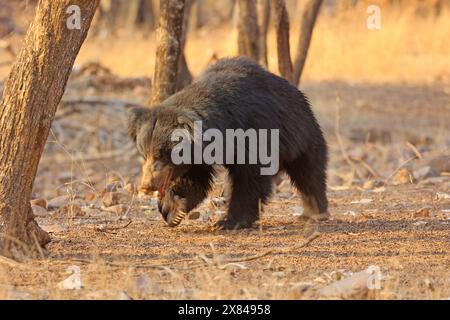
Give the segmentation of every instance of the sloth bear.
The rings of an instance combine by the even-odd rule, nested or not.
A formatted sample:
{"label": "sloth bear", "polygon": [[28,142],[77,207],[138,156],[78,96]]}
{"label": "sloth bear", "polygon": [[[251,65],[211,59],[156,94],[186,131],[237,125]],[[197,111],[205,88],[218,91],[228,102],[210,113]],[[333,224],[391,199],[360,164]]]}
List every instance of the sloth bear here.
{"label": "sloth bear", "polygon": [[[220,229],[249,228],[259,217],[260,202],[265,203],[271,194],[273,176],[283,170],[301,194],[305,210],[305,216],[320,220],[328,218],[326,188],[327,146],[322,131],[311,110],[309,102],[302,92],[282,78],[265,70],[259,65],[244,58],[229,58],[220,60],[209,68],[193,83],[153,108],[135,108],[130,110],[127,121],[128,131],[140,154],[144,157],[143,174],[139,190],[145,195],[158,190],[158,208],[169,226],[177,226],[186,214],[202,202],[211,188],[214,170],[218,164],[227,169],[232,185],[232,190],[227,215],[215,225]],[[216,149],[209,154],[216,162],[198,158],[208,141],[214,141]],[[180,139],[187,141],[189,147],[180,150]],[[267,153],[254,151],[257,146],[262,150],[271,150],[270,159]],[[186,133],[187,137],[173,136],[177,130]],[[197,139],[211,129],[213,134]],[[274,160],[269,165],[268,159]]]}

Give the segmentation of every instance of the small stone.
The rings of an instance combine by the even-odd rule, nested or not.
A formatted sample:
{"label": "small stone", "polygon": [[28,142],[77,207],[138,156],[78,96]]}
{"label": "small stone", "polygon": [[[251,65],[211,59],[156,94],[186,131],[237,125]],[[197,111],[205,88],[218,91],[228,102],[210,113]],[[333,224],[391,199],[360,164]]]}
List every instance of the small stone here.
{"label": "small stone", "polygon": [[285,273],[283,272],[273,272],[273,275],[278,278],[282,278],[285,277]]}
{"label": "small stone", "polygon": [[77,205],[73,204],[69,204],[61,207],[56,211],[55,216],[57,216],[62,217],[62,216],[71,218],[82,217],[86,216],[86,213]]}
{"label": "small stone", "polygon": [[64,196],[59,196],[52,199],[47,202],[47,209],[50,210],[54,210],[59,208],[70,203],[71,199],[71,197],[67,195],[62,195]]}
{"label": "small stone", "polygon": [[293,208],[292,206],[293,215],[296,216],[302,216],[304,213],[304,208],[300,206],[294,206]]}
{"label": "small stone", "polygon": [[200,212],[198,211],[192,211],[194,212],[190,212],[187,218],[190,220],[196,220],[200,218]]}
{"label": "small stone", "polygon": [[95,200],[97,197],[96,193],[92,192],[86,192],[85,195],[85,200],[90,202]]}
{"label": "small stone", "polygon": [[395,185],[399,185],[412,183],[414,178],[413,177],[409,170],[405,168],[401,168],[393,177],[392,180],[392,184]]}
{"label": "small stone", "polygon": [[37,206],[41,207],[45,209],[47,209],[47,204],[46,200],[42,199],[34,199],[30,201],[30,204],[33,206]]}
{"label": "small stone", "polygon": [[50,214],[46,209],[38,205],[33,205],[31,206],[33,213],[33,215],[36,217],[48,217]]}
{"label": "small stone", "polygon": [[374,180],[369,180],[365,181],[363,185],[363,189],[368,190],[373,189],[375,185]]}
{"label": "small stone", "polygon": [[291,291],[298,291],[302,293],[313,287],[315,285],[311,282],[300,282],[292,285],[292,287],[288,290]]}
{"label": "small stone", "polygon": [[103,189],[103,193],[116,192],[118,190],[119,184],[118,182],[113,182],[106,185],[107,186]]}
{"label": "small stone", "polygon": [[42,225],[41,228],[45,231],[49,233],[62,233],[67,231],[67,227],[65,227],[59,224],[53,224],[49,225]]}
{"label": "small stone", "polygon": [[127,293],[122,291],[122,293],[121,291],[117,297],[117,300],[132,300],[132,299]]}
{"label": "small stone", "polygon": [[447,181],[448,181],[449,178],[445,176],[440,176],[438,177],[434,177],[426,179],[423,180],[418,183],[421,185],[434,185],[443,183]]}
{"label": "small stone", "polygon": [[323,288],[319,290],[319,294],[324,297],[328,298],[339,299],[367,299],[370,290],[378,288],[372,283],[375,280],[381,280],[381,275],[379,271],[379,267],[376,266],[372,266],[367,269],[353,274],[347,278],[334,282]]}
{"label": "small stone", "polygon": [[445,155],[437,157],[436,157],[428,161],[428,167],[429,165],[432,169],[438,173],[446,172],[450,172],[450,155]]}
{"label": "small stone", "polygon": [[373,200],[373,199],[364,198],[364,199],[353,201],[349,203],[353,204],[368,204],[374,201]]}
{"label": "small stone", "polygon": [[386,191],[386,187],[382,186],[384,187],[379,187],[374,189],[372,192],[377,193],[382,193]]}
{"label": "small stone", "polygon": [[427,178],[436,177],[440,175],[434,170],[434,169],[429,166],[425,166],[413,172],[414,179],[418,180],[422,180]]}
{"label": "small stone", "polygon": [[357,213],[354,211],[350,210],[347,211],[343,213],[344,216],[348,216],[355,217],[357,216]]}
{"label": "small stone", "polygon": [[420,209],[415,212],[414,213],[413,217],[416,218],[427,218],[431,217],[431,215],[430,211],[428,207],[425,207]]}
{"label": "small stone", "polygon": [[120,192],[109,192],[103,195],[102,200],[103,204],[105,207],[109,207],[114,206],[120,204],[130,203],[130,196],[127,194]]}
{"label": "small stone", "polygon": [[367,190],[377,188],[379,188],[384,186],[384,182],[380,180],[368,180],[363,184],[363,188]]}
{"label": "small stone", "polygon": [[107,211],[115,213],[119,215],[121,215],[125,214],[128,210],[129,206],[123,204],[119,204],[107,208]]}
{"label": "small stone", "polygon": [[450,194],[448,193],[441,192],[437,192],[436,195],[437,200],[450,200]]}

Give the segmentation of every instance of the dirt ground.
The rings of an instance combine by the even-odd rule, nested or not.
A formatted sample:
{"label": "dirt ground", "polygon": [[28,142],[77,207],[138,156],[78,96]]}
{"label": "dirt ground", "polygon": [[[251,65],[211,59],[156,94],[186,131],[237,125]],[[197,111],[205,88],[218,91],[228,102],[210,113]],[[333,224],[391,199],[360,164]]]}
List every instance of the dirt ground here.
{"label": "dirt ground", "polygon": [[[318,223],[301,219],[302,207],[301,199],[287,181],[277,186],[271,201],[264,209],[260,223],[250,230],[228,232],[211,230],[211,226],[226,210],[223,181],[219,178],[216,187],[208,199],[177,228],[168,228],[161,219],[155,205],[155,199],[138,199],[132,193],[139,179],[140,159],[130,146],[124,128],[124,105],[104,102],[106,98],[143,104],[148,96],[146,79],[124,79],[96,75],[73,75],[60,109],[39,168],[34,195],[46,209],[34,206],[39,224],[52,235],[52,239],[41,259],[24,263],[0,259],[0,298],[39,299],[77,298],[100,299],[307,299],[311,298],[434,299],[450,299],[450,92],[446,86],[362,85],[339,83],[307,83],[303,86],[324,129],[330,149],[329,180],[330,220]],[[325,288],[370,267],[379,270],[380,287],[369,291],[359,288],[331,294]],[[72,98],[81,97],[102,100],[95,103],[75,103]]]}

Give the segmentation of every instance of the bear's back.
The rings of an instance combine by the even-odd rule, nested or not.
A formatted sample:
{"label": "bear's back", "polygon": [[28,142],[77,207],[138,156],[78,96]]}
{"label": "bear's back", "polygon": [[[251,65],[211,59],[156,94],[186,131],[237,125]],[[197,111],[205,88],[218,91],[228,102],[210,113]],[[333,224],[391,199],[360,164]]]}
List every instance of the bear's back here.
{"label": "bear's back", "polygon": [[244,57],[234,57],[232,58],[224,58],[219,60],[214,64],[208,67],[205,71],[201,77],[207,77],[212,74],[216,75],[220,74],[230,76],[235,76],[264,75],[265,71],[260,65]]}

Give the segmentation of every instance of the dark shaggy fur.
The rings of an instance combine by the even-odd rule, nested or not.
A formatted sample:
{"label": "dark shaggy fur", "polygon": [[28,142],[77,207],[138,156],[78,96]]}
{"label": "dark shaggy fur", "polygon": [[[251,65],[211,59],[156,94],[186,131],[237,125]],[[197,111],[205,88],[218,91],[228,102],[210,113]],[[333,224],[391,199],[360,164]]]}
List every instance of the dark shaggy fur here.
{"label": "dark shaggy fur", "polygon": [[[242,58],[222,59],[208,69],[198,80],[152,109],[133,109],[129,115],[128,124],[130,134],[140,152],[149,164],[146,169],[144,164],[144,174],[148,173],[147,179],[143,178],[142,187],[151,190],[158,190],[162,185],[166,173],[157,177],[154,171],[169,172],[164,168],[171,168],[171,182],[159,204],[160,209],[167,221],[174,218],[173,210],[180,209],[188,212],[193,209],[206,197],[211,185],[213,171],[212,167],[205,164],[176,166],[171,163],[171,151],[176,142],[171,142],[170,135],[175,128],[186,128],[192,131],[193,121],[203,120],[203,130],[210,128],[217,128],[225,134],[225,129],[279,129],[279,149],[280,169],[287,173],[295,186],[301,193],[304,201],[306,214],[317,218],[326,217],[327,211],[326,182],[327,148],[321,129],[312,112],[308,101],[302,93],[284,79],[265,70],[257,64]],[[271,194],[273,176],[260,175],[260,164],[250,165],[225,165],[232,182],[232,190],[227,217],[218,224],[223,228],[249,227],[259,218],[259,201],[265,202]],[[182,208],[176,208],[173,199],[175,197],[183,199]]]}

